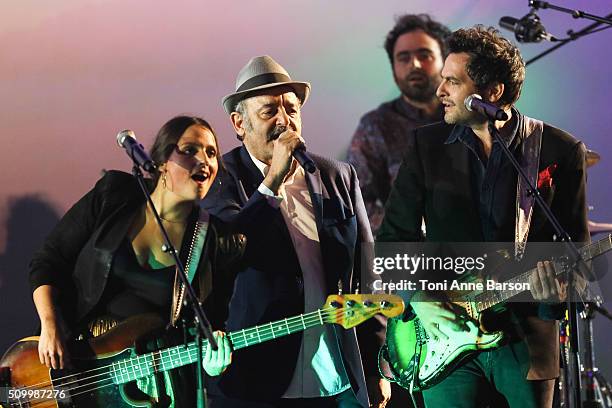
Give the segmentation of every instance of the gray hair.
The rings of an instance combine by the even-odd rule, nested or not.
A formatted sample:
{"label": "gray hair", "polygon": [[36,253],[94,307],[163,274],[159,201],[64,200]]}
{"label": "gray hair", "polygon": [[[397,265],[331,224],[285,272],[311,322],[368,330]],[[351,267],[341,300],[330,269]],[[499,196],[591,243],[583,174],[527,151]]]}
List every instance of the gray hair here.
{"label": "gray hair", "polygon": [[[246,101],[246,99],[242,99],[235,105],[234,111],[240,114],[243,121],[243,127],[248,131],[252,131],[253,127],[247,112],[248,111]],[[244,137],[236,134],[238,140],[243,141]]]}

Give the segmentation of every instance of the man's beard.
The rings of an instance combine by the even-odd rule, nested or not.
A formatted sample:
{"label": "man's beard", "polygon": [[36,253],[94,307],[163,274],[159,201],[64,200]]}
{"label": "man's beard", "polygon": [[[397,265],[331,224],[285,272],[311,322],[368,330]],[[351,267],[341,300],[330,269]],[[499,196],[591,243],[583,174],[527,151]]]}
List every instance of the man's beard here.
{"label": "man's beard", "polygon": [[267,137],[267,141],[269,142],[278,139],[282,133],[283,133],[287,130],[287,126],[275,126],[272,130],[268,132]]}
{"label": "man's beard", "polygon": [[[423,73],[416,73],[414,72],[407,75],[406,77],[399,80],[395,77],[396,83],[404,96],[411,100],[418,102],[428,102],[436,98],[435,94],[440,82],[440,81],[433,77],[430,77]],[[411,84],[409,79],[413,77],[417,77],[421,79],[421,83],[415,83]]]}

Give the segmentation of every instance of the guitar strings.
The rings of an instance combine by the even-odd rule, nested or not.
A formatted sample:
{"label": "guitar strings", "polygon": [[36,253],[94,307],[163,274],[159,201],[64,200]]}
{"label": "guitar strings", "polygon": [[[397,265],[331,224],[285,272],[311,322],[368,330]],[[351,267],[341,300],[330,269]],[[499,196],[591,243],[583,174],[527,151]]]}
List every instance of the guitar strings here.
{"label": "guitar strings", "polygon": [[[152,356],[152,362],[157,363],[168,359],[171,361],[176,358],[181,358],[188,349],[182,345],[166,348],[165,350],[173,348],[180,349],[178,356],[162,356],[159,351],[153,352],[140,356],[132,357],[126,360],[136,360],[140,358],[144,359],[148,356]],[[277,322],[265,323],[259,326],[247,329],[240,330],[233,332],[235,337],[246,331],[257,329],[265,336],[273,333],[273,329],[269,326],[272,324],[285,323],[283,320]],[[79,375],[104,369],[111,367],[115,364],[121,363],[121,361],[106,365],[61,377],[55,378],[54,381],[66,380],[71,377],[75,377]],[[303,315],[305,322],[312,323],[318,319],[318,310]],[[330,317],[332,312],[341,312],[346,310],[330,308],[328,309],[320,309],[320,311],[325,313],[325,317]],[[40,386],[51,385],[50,381],[40,383],[24,387],[22,389],[35,388],[40,388]],[[295,320],[303,320],[299,317],[286,318],[287,322],[293,325]],[[238,338],[233,343],[242,345]],[[195,346],[194,341],[187,346]],[[107,373],[112,373],[112,371],[99,374],[98,375],[103,375]],[[117,370],[113,371],[121,371],[122,367]],[[94,377],[86,377],[85,380]],[[205,339],[205,344],[209,343]],[[72,383],[69,382],[63,385]],[[157,355],[160,357],[155,357]]]}
{"label": "guitar strings", "polygon": [[[113,380],[110,375],[114,374],[112,370],[110,372],[104,373],[81,379],[80,380],[84,380],[94,378],[101,375],[109,374],[109,377],[102,379],[97,381],[91,382],[74,387],[68,390],[73,390],[79,388],[90,386],[105,381],[113,381],[107,385],[113,385],[115,384]],[[179,352],[179,357],[181,360],[186,352],[189,356],[189,358],[197,358],[197,348],[184,349],[180,348],[183,350]],[[238,345],[244,341],[244,344],[248,345],[248,341],[245,336],[245,333],[241,333],[241,331],[234,332],[237,341],[233,342]],[[294,325],[295,320],[299,319],[300,321],[303,320],[299,317],[296,319],[292,318],[288,318],[285,324],[289,333],[283,334],[283,335],[291,334],[290,332],[296,328],[295,326],[292,328],[289,327],[289,321],[292,320],[291,325]],[[264,336],[272,334],[272,338],[275,337],[273,333],[274,332],[272,327],[267,327],[263,330],[261,330]],[[318,320],[318,316],[306,316],[302,325],[303,326],[305,325],[307,320],[309,319],[308,324],[312,323],[313,321]],[[340,309],[331,309],[332,313],[334,312],[337,314],[341,313],[346,310]],[[146,356],[138,356],[136,361],[138,366],[140,366],[140,362],[138,359],[141,357],[146,358]],[[178,356],[169,356],[165,357],[172,361],[172,358],[176,358]],[[326,317],[328,317],[332,314],[324,310],[321,310],[326,313]],[[136,369],[132,366],[132,373],[136,375]],[[370,310],[371,314],[377,313],[377,310]],[[242,340],[238,339],[238,335],[242,335]],[[83,392],[89,392],[97,388],[94,388]],[[138,371],[142,373],[142,369],[139,368]],[[316,310],[313,314],[319,314]],[[161,360],[165,359],[162,355]],[[146,376],[146,375],[138,377],[141,378]],[[245,332],[250,329],[244,329]],[[196,343],[192,343],[193,346]],[[192,351],[194,354],[192,357]],[[71,394],[74,395],[79,395],[77,394]],[[277,322],[281,323],[282,321]],[[114,370],[115,372],[118,370]]]}
{"label": "guitar strings", "polygon": [[[280,337],[291,334],[291,330],[296,330],[300,325],[303,328],[306,323],[310,324],[320,319],[319,313],[327,318],[334,314],[338,315],[347,311],[345,308],[330,308],[328,309],[322,309],[295,317],[288,318],[282,321],[268,323],[252,328],[234,332],[230,337],[236,337],[232,342],[238,349],[249,343],[245,336],[247,331],[255,330],[261,335],[257,338],[260,340],[261,336],[272,335],[272,339],[275,338],[274,333],[273,324],[284,323],[289,333],[280,333]],[[67,389],[69,391],[110,380],[111,383],[101,386],[114,385],[112,375],[123,370],[128,370],[128,367],[121,369],[112,369],[102,373],[83,378],[78,378],[79,375],[111,367],[119,362],[55,379],[54,381],[76,377],[75,381],[70,382],[58,385],[61,387],[105,375],[109,376],[103,379],[83,384]],[[150,353],[152,362],[155,363],[161,361],[163,367],[163,363],[166,359],[172,361],[177,358],[182,359],[186,353],[191,360],[193,351],[197,359],[197,348],[190,347],[186,348],[180,347],[178,355],[169,355],[165,357],[158,352]],[[128,359],[135,360],[138,367],[138,371],[142,372],[139,359],[142,358],[146,364],[146,355]],[[21,388],[26,389],[36,387],[40,389],[40,386],[52,385],[50,381]],[[136,370],[133,363],[131,369],[132,373],[136,375]],[[378,308],[367,312],[379,313]],[[90,392],[99,388],[93,388],[84,392]],[[190,346],[196,344],[191,342]],[[155,357],[156,353],[160,357]],[[242,339],[238,338],[242,335]],[[145,375],[139,378],[148,376]],[[83,392],[72,395],[77,395]]]}
{"label": "guitar strings", "polygon": [[[69,391],[75,390],[81,388],[99,384],[105,381],[112,381],[106,384],[97,386],[86,390],[82,390],[77,393],[71,393],[70,396],[75,396],[86,393],[94,391],[105,387],[113,385],[120,385],[115,383],[110,375],[108,376],[110,377],[99,380],[91,382],[66,389]],[[339,314],[346,311],[343,307],[339,309],[321,309],[320,311],[325,313],[325,317],[330,317],[334,313]],[[315,311],[307,314],[302,315],[302,317],[307,317],[305,318],[310,319],[309,324],[319,319],[318,315],[319,311]],[[186,352],[189,356],[190,359],[192,351],[193,351],[197,359],[197,349],[191,348],[187,348],[180,352],[179,353],[179,358],[183,358],[182,354]],[[101,375],[108,374],[112,374],[113,370],[109,371],[109,372],[96,375],[82,379],[80,380],[90,379]],[[38,404],[49,402],[47,399],[43,401],[35,402],[34,403],[30,402],[31,406],[41,406]],[[296,318],[287,318],[285,323],[289,322],[289,320],[295,320],[297,319],[302,320],[300,316]],[[271,332],[270,334],[274,333],[272,327],[264,329]],[[236,335],[240,333],[250,329],[245,329],[243,330],[234,332]],[[368,312],[373,312],[372,315],[378,312],[378,310],[368,310]],[[249,343],[243,335],[244,345]],[[132,365],[132,371],[135,375],[135,370]],[[267,323],[262,326],[270,325],[270,323]],[[287,329],[290,330],[288,324],[287,325]],[[280,323],[283,321],[279,321],[275,323]],[[64,378],[68,378],[72,376],[67,376]],[[111,367],[112,363],[111,365],[104,367]],[[67,384],[63,384],[60,386],[64,386]],[[318,316],[311,316],[315,314]],[[292,334],[291,332],[286,334]],[[303,320],[306,322],[306,319]],[[74,376],[79,374],[75,374]]]}
{"label": "guitar strings", "polygon": [[[55,378],[54,380],[57,381],[64,380],[69,378],[75,376],[108,368],[120,362],[116,362],[105,366],[98,367],[62,377]],[[234,332],[235,333],[240,333],[244,331],[253,330],[256,328],[261,328],[266,327],[265,330],[272,330],[268,327],[271,323],[265,323],[263,324],[249,329],[245,329]],[[130,359],[146,358],[146,356],[159,354],[160,350],[143,355],[129,358]],[[48,382],[41,382],[43,383],[34,384],[23,388],[23,389],[32,388],[38,388],[43,385],[50,383]],[[302,316],[308,319],[314,315],[318,315],[318,311],[319,310],[302,315]],[[319,309],[323,312],[327,313],[335,310],[340,311],[344,309],[335,309],[332,308],[328,309]],[[176,347],[179,347],[184,350],[178,353],[180,354],[187,349],[182,345],[167,348],[166,350]],[[297,319],[301,320],[300,316],[296,317],[287,318],[287,321],[291,321],[293,325],[293,320]],[[154,356],[153,362],[157,362],[169,357],[162,357],[157,359],[156,361]],[[192,346],[196,343],[193,342],[188,345]],[[278,322],[270,322],[273,324]]]}
{"label": "guitar strings", "polygon": [[[612,234],[607,234],[609,235],[593,243],[584,246],[578,249],[584,261],[588,261],[597,257],[612,249]],[[512,297],[523,291],[519,290],[515,290],[513,291],[506,291],[503,296],[499,296],[497,293],[493,295],[482,293],[475,296],[473,300],[476,305],[476,309],[478,313],[483,312],[495,305]],[[538,270],[537,268],[533,268],[511,278],[506,282],[526,281],[531,274]],[[578,294],[581,302],[585,302],[582,292],[578,291]],[[606,245],[602,248],[602,244]]]}

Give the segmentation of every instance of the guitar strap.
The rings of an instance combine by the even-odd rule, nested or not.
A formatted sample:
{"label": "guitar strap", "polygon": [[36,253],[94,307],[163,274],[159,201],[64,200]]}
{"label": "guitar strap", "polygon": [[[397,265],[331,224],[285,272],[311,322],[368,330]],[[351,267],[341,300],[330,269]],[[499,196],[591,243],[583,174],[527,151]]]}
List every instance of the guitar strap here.
{"label": "guitar strap", "polygon": [[[523,131],[524,138],[521,144],[521,152],[519,160],[520,166],[527,176],[532,185],[537,186],[537,181],[543,129],[543,122],[523,115]],[[516,208],[515,241],[515,258],[518,260],[522,259],[525,249],[531,221],[535,199],[528,186],[527,186],[519,175],[517,185]]]}
{"label": "guitar strap", "polygon": [[[189,283],[193,282],[204,248],[209,224],[209,213],[205,210],[200,208],[198,220],[196,222],[188,251],[187,257],[184,266]],[[178,268],[175,272],[174,287],[173,293],[177,294],[173,299],[171,310],[171,316],[170,321],[172,326],[176,326],[182,307],[185,289],[184,285],[178,276]]]}

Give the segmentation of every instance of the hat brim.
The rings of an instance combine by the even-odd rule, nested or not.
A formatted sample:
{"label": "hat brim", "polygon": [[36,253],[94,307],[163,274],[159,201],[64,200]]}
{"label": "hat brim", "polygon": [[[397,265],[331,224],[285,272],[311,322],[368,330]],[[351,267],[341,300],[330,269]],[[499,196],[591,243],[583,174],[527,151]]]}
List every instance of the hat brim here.
{"label": "hat brim", "polygon": [[247,98],[249,94],[259,90],[273,88],[283,86],[288,86],[294,89],[296,95],[301,101],[302,105],[305,103],[309,95],[311,86],[309,82],[292,81],[287,82],[279,82],[262,85],[246,90],[225,96],[222,100],[223,108],[227,114],[231,114],[234,110],[236,104],[242,100]]}

